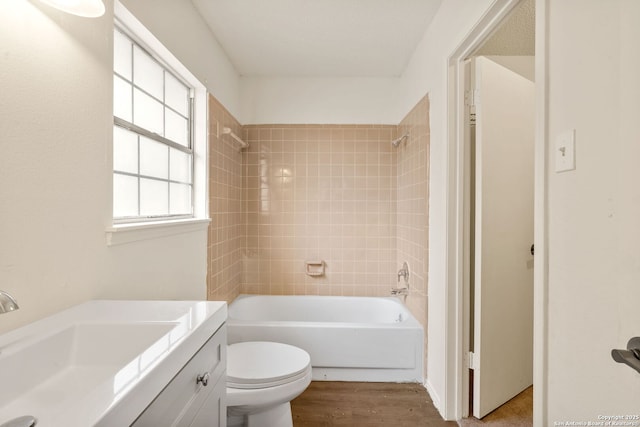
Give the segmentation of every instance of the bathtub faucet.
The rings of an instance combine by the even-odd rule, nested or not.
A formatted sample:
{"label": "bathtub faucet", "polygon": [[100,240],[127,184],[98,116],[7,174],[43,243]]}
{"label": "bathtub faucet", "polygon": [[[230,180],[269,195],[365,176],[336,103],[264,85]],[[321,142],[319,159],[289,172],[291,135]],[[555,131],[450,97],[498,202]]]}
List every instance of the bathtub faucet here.
{"label": "bathtub faucet", "polygon": [[[402,266],[402,268],[398,271],[397,275],[398,281],[398,287],[391,289],[391,295],[396,296],[407,296],[409,292],[409,277],[410,275],[408,263],[405,261]],[[404,287],[400,288],[400,279],[402,276],[404,279]]]}
{"label": "bathtub faucet", "polygon": [[402,266],[402,267],[398,272],[397,274],[398,284],[400,283],[400,277],[404,277],[405,286],[408,288],[409,282],[409,277],[410,275],[409,270],[408,263],[405,261]]}
{"label": "bathtub faucet", "polygon": [[409,289],[407,288],[395,288],[391,289],[391,295],[394,296],[407,296],[409,292]]}

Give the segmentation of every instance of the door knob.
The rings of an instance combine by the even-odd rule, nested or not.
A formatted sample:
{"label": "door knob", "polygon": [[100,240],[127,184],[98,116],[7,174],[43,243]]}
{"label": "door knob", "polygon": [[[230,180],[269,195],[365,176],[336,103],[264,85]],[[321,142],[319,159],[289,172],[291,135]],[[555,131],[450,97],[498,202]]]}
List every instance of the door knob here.
{"label": "door knob", "polygon": [[533,243],[530,248],[530,252],[532,256],[535,254],[534,245]]}

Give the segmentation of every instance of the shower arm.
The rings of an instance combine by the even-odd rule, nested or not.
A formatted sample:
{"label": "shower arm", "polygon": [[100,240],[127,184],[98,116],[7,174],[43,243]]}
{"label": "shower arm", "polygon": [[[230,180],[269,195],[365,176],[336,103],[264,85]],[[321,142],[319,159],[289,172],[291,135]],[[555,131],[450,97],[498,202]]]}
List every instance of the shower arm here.
{"label": "shower arm", "polygon": [[392,145],[397,148],[404,139],[408,138],[409,134],[409,132],[406,132],[405,134],[400,137],[396,139],[391,142]]}

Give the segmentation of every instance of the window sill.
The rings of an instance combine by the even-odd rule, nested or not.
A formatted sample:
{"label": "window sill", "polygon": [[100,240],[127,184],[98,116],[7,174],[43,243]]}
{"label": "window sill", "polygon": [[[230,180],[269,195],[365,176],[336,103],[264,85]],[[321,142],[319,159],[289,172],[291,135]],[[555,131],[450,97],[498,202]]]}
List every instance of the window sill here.
{"label": "window sill", "polygon": [[150,223],[120,224],[107,228],[106,235],[107,245],[112,246],[144,240],[155,239],[180,234],[206,230],[210,222],[210,219],[194,218],[196,219],[189,219],[162,221]]}

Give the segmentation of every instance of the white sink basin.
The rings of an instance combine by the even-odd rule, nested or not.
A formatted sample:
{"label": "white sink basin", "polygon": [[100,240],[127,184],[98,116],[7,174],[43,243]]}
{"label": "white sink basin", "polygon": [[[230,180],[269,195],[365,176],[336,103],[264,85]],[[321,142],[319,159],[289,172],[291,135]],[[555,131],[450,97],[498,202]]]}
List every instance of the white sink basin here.
{"label": "white sink basin", "polygon": [[226,318],[226,304],[209,302],[91,301],[0,337],[0,424],[21,415],[32,415],[38,419],[37,427],[54,426],[127,426],[142,411]]}
{"label": "white sink basin", "polygon": [[66,393],[69,399],[71,394],[81,396],[94,387],[96,383],[104,380],[115,374],[174,328],[176,323],[120,324],[81,324],[70,327],[30,344],[22,345],[17,343],[0,350],[0,384],[12,384],[12,387],[0,387],[0,407],[4,407],[18,396],[35,400],[53,398]]}

